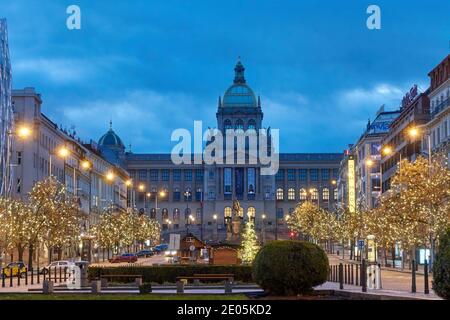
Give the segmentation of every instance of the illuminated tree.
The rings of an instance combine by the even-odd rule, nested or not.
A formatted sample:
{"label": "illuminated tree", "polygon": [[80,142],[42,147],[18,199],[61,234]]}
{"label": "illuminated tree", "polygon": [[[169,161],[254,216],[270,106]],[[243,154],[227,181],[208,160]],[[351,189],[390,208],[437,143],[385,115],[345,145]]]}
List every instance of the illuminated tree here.
{"label": "illuminated tree", "polygon": [[243,263],[247,264],[251,264],[253,261],[260,248],[255,230],[254,225],[252,221],[245,222],[244,232],[242,233],[241,246],[238,252],[239,257]]}

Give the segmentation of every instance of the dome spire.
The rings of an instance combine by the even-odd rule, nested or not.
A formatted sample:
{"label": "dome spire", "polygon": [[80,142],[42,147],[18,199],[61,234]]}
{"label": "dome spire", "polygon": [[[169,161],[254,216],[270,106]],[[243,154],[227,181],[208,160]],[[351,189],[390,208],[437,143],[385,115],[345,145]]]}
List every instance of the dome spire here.
{"label": "dome spire", "polygon": [[245,77],[244,76],[245,68],[241,62],[240,60],[240,56],[239,55],[238,60],[234,69],[235,73],[234,83],[237,84],[242,84],[246,83]]}
{"label": "dome spire", "polygon": [[109,123],[110,127],[109,129],[112,130],[112,120],[111,118]]}

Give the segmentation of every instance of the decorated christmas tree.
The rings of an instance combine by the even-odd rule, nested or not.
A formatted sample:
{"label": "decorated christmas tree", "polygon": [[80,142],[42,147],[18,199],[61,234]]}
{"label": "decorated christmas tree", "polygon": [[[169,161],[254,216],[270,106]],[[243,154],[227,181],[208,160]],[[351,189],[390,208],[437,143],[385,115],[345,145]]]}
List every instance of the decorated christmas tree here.
{"label": "decorated christmas tree", "polygon": [[257,237],[254,227],[254,222],[248,221],[245,225],[244,231],[241,238],[241,247],[239,251],[239,257],[244,264],[248,264],[252,263],[256,255],[260,248]]}

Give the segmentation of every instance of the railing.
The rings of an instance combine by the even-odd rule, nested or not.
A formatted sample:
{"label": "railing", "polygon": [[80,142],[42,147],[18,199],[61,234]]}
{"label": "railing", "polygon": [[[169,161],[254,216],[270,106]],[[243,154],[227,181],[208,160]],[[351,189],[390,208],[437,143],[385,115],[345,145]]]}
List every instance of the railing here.
{"label": "railing", "polygon": [[434,108],[431,113],[432,118],[433,118],[439,113],[444,110],[444,109],[450,105],[450,98],[448,98],[435,107]]}

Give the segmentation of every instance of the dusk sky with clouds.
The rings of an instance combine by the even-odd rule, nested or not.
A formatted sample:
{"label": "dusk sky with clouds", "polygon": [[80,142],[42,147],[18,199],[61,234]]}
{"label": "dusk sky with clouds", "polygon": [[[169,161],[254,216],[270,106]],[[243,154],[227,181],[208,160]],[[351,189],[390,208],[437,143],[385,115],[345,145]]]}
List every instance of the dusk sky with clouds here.
{"label": "dusk sky with clouds", "polygon": [[[193,120],[204,120],[204,128],[216,126],[217,100],[232,82],[234,75],[233,68],[239,55],[246,68],[246,79],[255,92],[261,96],[265,127],[280,128],[281,152],[340,152],[358,139],[368,121],[382,104],[389,110],[398,108],[402,96],[414,83],[424,90],[429,86],[428,72],[450,52],[450,1],[319,1],[233,1],[136,1],[43,1],[1,0],[0,17],[7,17],[14,88],[33,87],[42,94],[43,112],[55,122],[68,128],[74,125],[82,140],[97,139],[108,129],[110,118],[116,132],[128,146],[131,142],[134,152],[170,152],[174,144],[169,138],[175,128],[193,129]],[[382,30],[368,30],[366,26],[366,9],[371,3],[381,6]],[[73,3],[81,7],[82,30],[66,29],[66,8]]]}

